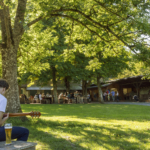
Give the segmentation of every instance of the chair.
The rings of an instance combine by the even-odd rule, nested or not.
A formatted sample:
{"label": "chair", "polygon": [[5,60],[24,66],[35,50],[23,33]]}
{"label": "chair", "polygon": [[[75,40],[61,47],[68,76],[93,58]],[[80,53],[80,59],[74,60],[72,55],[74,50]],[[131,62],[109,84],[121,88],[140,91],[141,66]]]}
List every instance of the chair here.
{"label": "chair", "polygon": [[80,103],[84,103],[83,98],[84,97],[80,97]]}
{"label": "chair", "polygon": [[80,103],[80,96],[77,96],[77,103]]}
{"label": "chair", "polygon": [[87,103],[87,97],[85,95],[83,98],[83,102],[86,103]]}
{"label": "chair", "polygon": [[76,99],[74,99],[76,98],[72,99],[72,103],[76,103]]}
{"label": "chair", "polygon": [[42,99],[41,102],[41,104],[46,104],[46,100],[44,99]]}
{"label": "chair", "polygon": [[47,98],[46,100],[46,104],[50,104],[50,102]]}

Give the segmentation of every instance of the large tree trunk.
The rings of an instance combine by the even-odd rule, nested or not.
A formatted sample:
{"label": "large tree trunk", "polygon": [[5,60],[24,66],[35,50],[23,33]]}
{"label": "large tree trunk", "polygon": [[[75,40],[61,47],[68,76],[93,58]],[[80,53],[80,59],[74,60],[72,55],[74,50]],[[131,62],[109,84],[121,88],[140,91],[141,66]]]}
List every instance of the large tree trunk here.
{"label": "large tree trunk", "polygon": [[87,88],[91,83],[91,79],[90,81],[84,80],[82,80],[82,89],[83,93],[82,91],[84,97],[85,96],[86,98],[87,94]]}
{"label": "large tree trunk", "polygon": [[86,98],[87,94],[87,89],[88,83],[87,85],[87,80],[82,80],[82,90],[83,96],[85,96]]}
{"label": "large tree trunk", "polygon": [[101,87],[100,77],[98,76],[97,75],[97,79],[98,93],[98,100],[100,103],[104,103],[102,90]]}
{"label": "large tree trunk", "polygon": [[15,49],[14,50],[13,46],[10,46],[10,48],[2,49],[2,71],[3,79],[4,79],[8,82],[10,87],[9,88],[7,92],[6,93],[6,97],[8,101],[7,102],[7,106],[6,110],[7,112],[11,112],[15,113],[17,112],[21,112],[21,110],[19,96],[18,84],[17,77],[17,53]]}
{"label": "large tree trunk", "polygon": [[55,67],[52,67],[52,70],[53,74],[52,72],[53,76],[53,89],[54,99],[54,103],[58,103],[57,90],[57,86],[56,75],[56,71]]}
{"label": "large tree trunk", "polygon": [[[21,3],[22,3],[23,3],[25,7],[22,7],[21,10],[18,6],[17,11],[17,14],[15,19],[14,32],[13,31],[11,26],[11,22],[9,10],[9,7],[4,5],[3,1],[0,2],[0,5],[2,9],[0,11],[1,27],[2,41],[1,45],[2,63],[2,73],[3,79],[7,80],[7,83],[8,81],[10,87],[6,93],[7,103],[6,113],[7,112],[11,112],[15,113],[17,112],[21,112],[21,110],[19,98],[18,84],[17,77],[17,52],[19,45],[20,40],[23,33],[22,27],[23,26],[18,23],[19,21],[17,20],[22,20],[22,18],[20,18],[20,14],[23,18],[24,16],[24,12],[22,12],[23,8],[27,7],[26,6],[26,1],[23,0]],[[20,2],[17,4],[19,5],[20,3]]]}
{"label": "large tree trunk", "polygon": [[69,92],[70,92],[70,83],[67,77],[65,77],[64,80],[66,88],[66,91]]}
{"label": "large tree trunk", "polygon": [[[9,84],[10,87],[6,94],[7,100],[8,98],[7,108],[7,112],[21,112],[21,108],[20,105],[18,88],[17,73],[17,53],[20,41],[22,36],[24,32],[24,26],[23,28],[24,22],[24,17],[26,10],[26,6],[27,0],[18,0],[18,4],[16,12],[16,16],[15,16],[13,28],[12,28],[10,15],[9,10],[9,6],[6,6],[4,2],[4,0],[0,0],[0,24],[1,26],[0,31],[1,29],[2,42],[0,42],[0,49],[2,56],[2,70],[3,78],[7,80]],[[43,18],[41,17],[35,19],[26,25],[28,26],[28,27],[40,20]]]}

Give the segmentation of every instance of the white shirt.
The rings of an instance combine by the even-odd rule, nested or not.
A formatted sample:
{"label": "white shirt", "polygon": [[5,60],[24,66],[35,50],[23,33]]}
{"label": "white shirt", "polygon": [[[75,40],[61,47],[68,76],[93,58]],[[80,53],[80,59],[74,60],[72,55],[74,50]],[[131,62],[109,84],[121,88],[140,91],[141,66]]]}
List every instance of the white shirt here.
{"label": "white shirt", "polygon": [[107,94],[105,91],[103,95],[106,96]]}
{"label": "white shirt", "polygon": [[5,112],[7,103],[7,99],[2,95],[0,93],[0,110],[1,112]]}
{"label": "white shirt", "polygon": [[61,98],[63,95],[64,94],[60,94],[58,98],[58,99],[62,99]]}
{"label": "white shirt", "polygon": [[42,96],[43,95],[39,94],[39,99],[42,100]]}
{"label": "white shirt", "polygon": [[116,95],[119,96],[119,95],[118,91]]}

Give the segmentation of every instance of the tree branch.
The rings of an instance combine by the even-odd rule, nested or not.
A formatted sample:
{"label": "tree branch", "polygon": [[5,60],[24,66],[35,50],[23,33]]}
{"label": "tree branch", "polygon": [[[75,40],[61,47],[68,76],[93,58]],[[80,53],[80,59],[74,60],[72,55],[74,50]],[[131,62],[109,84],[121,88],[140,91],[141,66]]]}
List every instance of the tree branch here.
{"label": "tree branch", "polygon": [[118,35],[116,35],[109,27],[107,28],[109,32],[113,35],[119,40],[123,43],[125,43],[123,44],[130,48],[134,46],[131,46],[126,43],[126,42],[121,39],[120,38]]}
{"label": "tree branch", "polygon": [[39,21],[43,19],[45,17],[41,16],[37,18],[27,24],[28,28],[29,27]]}
{"label": "tree branch", "polygon": [[127,16],[127,17],[122,19],[118,21],[108,25],[108,26],[112,26],[121,22],[129,18],[131,16]]}
{"label": "tree branch", "polygon": [[67,11],[76,12],[80,14],[90,21],[91,21],[99,26],[103,28],[105,28],[107,27],[103,25],[98,22],[97,22],[91,18],[89,17],[91,16],[87,15],[80,11],[76,9],[64,9],[62,8],[58,10],[54,10],[53,13],[56,12],[62,12],[63,10],[63,12]]}
{"label": "tree branch", "polygon": [[18,5],[16,14],[14,26],[14,30],[13,35],[14,33],[14,38],[17,38],[17,42],[16,44],[20,44],[18,42],[20,42],[21,36],[23,34],[24,30],[23,31],[24,17],[26,9],[26,6],[27,0],[18,0]]}
{"label": "tree branch", "polygon": [[51,16],[64,17],[65,17],[77,22],[86,28],[91,32],[95,34],[104,41],[106,42],[110,42],[110,40],[106,40],[96,32],[89,28],[87,25],[80,21],[79,20],[67,15],[57,14],[51,14]]}
{"label": "tree branch", "polygon": [[4,45],[8,47],[13,43],[13,37],[12,33],[11,22],[9,10],[9,7],[5,6],[3,2],[4,1],[0,1],[0,5],[2,8],[0,11],[1,26],[2,39],[2,43],[6,43]]}
{"label": "tree branch", "polygon": [[104,6],[106,4],[99,1],[95,0],[94,1],[96,2],[102,7],[106,10],[113,14],[114,14],[119,17],[122,18],[117,12],[113,12],[111,9],[107,8]]}

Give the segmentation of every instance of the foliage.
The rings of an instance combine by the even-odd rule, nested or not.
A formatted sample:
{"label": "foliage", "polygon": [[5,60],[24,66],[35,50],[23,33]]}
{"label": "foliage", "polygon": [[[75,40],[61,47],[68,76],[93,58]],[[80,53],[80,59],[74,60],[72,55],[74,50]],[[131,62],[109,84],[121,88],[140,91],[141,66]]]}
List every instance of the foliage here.
{"label": "foliage", "polygon": [[119,79],[128,77],[135,76],[143,75],[143,79],[149,78],[149,72],[150,68],[147,66],[145,66],[143,62],[140,62],[133,59],[133,61],[132,59],[129,63],[128,61],[129,68],[122,70],[122,72],[118,74],[119,75],[115,78],[111,78],[114,79]]}
{"label": "foliage", "polygon": [[[84,54],[85,58],[90,59],[86,69],[77,69],[84,71],[81,74],[87,75],[91,70],[95,72],[100,73],[105,76],[111,73],[121,72],[121,69],[127,67],[125,63],[126,51],[132,50],[136,54],[134,58],[141,60],[147,64],[149,60],[150,53],[149,46],[147,41],[150,33],[148,20],[149,14],[149,1],[145,1],[125,0],[121,1],[111,0],[103,0],[99,1],[95,0],[82,0],[84,1],[77,0],[73,1],[63,0],[53,1],[49,0],[45,1],[41,0],[36,1],[34,0],[29,0],[26,6],[26,10],[23,25],[25,32],[22,39],[18,53],[18,72],[20,77],[24,74],[30,72],[31,74],[40,76],[42,72],[49,68],[53,63],[56,68],[60,69],[60,77],[61,73],[66,76],[72,76],[74,69],[75,71],[74,65],[72,62],[75,58],[76,50]],[[12,24],[14,23],[17,4],[17,1],[5,1],[5,4],[10,7],[11,19]],[[61,53],[64,60],[70,60],[67,62],[55,61],[56,57],[58,60]],[[101,60],[97,58],[97,53],[102,53],[102,57]],[[46,59],[56,56],[48,63]],[[68,70],[63,68],[73,69],[73,71],[68,72]],[[119,62],[121,58],[123,58],[123,62]],[[45,63],[41,63],[41,58],[44,62],[45,59]],[[116,64],[121,63],[119,68]],[[107,61],[107,66],[103,65]],[[70,54],[68,56],[68,50]],[[112,68],[116,66],[116,69]],[[114,71],[110,71],[111,68]],[[30,79],[32,78],[30,74]]]}

